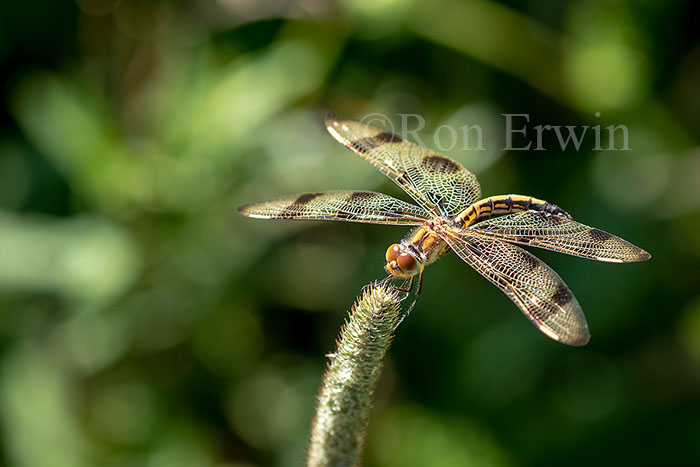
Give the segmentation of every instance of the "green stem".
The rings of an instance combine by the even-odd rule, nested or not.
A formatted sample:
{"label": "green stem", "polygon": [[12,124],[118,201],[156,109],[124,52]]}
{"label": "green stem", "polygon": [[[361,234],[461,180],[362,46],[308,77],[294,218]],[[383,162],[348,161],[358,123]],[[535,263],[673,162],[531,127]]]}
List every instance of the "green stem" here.
{"label": "green stem", "polygon": [[307,466],[352,466],[358,464],[366,434],[372,395],[381,371],[382,361],[391,343],[400,313],[400,302],[404,298],[392,285],[385,282],[374,282],[365,288],[362,297],[354,304],[349,317],[341,331],[336,350],[331,359],[324,376],[318,399],[316,413],[312,428],[308,454]]}

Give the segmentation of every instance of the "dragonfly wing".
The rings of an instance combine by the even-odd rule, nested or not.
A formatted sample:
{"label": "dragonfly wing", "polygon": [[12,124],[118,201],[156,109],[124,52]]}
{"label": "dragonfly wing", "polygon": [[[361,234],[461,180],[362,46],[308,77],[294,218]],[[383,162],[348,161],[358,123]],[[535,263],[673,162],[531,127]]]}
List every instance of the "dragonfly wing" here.
{"label": "dragonfly wing", "polygon": [[426,212],[422,208],[381,193],[365,191],[349,191],[342,190],[316,193],[307,193],[288,196],[272,200],[248,204],[238,208],[238,212],[249,217],[269,219],[300,220],[333,220],[379,224],[408,225],[418,225],[427,220]]}
{"label": "dragonfly wing", "polygon": [[588,343],[590,336],[587,322],[580,306],[573,294],[556,272],[540,260],[521,248],[499,240],[482,238],[467,232],[461,235],[454,233],[442,233],[442,237],[458,256],[501,290],[515,303],[534,325],[550,338],[569,345],[579,346]]}
{"label": "dragonfly wing", "polygon": [[581,257],[601,261],[623,263],[645,261],[652,256],[644,250],[632,244],[621,238],[601,230],[576,222],[569,218],[540,211],[524,211],[486,220],[469,227],[467,230],[481,237],[491,239],[500,239],[513,243],[532,246]]}
{"label": "dragonfly wing", "polygon": [[326,120],[327,128],[334,138],[365,159],[397,184],[421,206],[438,216],[451,218],[481,197],[481,190],[476,176],[454,160],[423,147],[410,142],[393,133],[352,120],[338,121],[333,114],[329,114]]}

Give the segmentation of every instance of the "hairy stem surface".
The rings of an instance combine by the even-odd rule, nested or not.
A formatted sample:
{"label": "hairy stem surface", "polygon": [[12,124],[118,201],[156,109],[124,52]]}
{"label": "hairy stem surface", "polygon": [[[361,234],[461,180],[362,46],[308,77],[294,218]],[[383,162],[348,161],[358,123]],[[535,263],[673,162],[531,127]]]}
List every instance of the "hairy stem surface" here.
{"label": "hairy stem surface", "polygon": [[310,438],[307,466],[352,466],[358,464],[366,433],[371,405],[371,398],[381,371],[382,361],[391,343],[400,313],[400,302],[404,297],[386,282],[375,282],[365,288],[362,296],[355,303],[337,341],[337,347],[326,370],[318,398],[317,407]]}

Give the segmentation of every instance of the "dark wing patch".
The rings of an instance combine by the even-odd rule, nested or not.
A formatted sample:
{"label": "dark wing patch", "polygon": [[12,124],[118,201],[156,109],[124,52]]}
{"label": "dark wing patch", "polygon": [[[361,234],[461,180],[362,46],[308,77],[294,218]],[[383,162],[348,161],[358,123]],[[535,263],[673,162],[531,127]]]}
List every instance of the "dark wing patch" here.
{"label": "dark wing patch", "polygon": [[355,150],[364,153],[384,144],[389,143],[397,143],[403,141],[401,137],[391,132],[385,132],[372,136],[366,137],[350,142],[349,145]]}
{"label": "dark wing patch", "polygon": [[452,173],[456,173],[462,168],[457,163],[447,157],[435,154],[423,158],[421,165],[424,169],[429,170],[434,170],[450,174]]}
{"label": "dark wing patch", "polygon": [[604,242],[612,238],[612,235],[596,228],[591,228],[589,232],[589,235],[592,240],[598,242]]}
{"label": "dark wing patch", "polygon": [[644,261],[650,258],[650,254],[638,247],[612,234],[579,223],[567,217],[540,211],[523,211],[485,220],[466,228],[482,238],[499,239],[514,243],[533,246],[558,252],[595,260],[611,262],[635,262]]}
{"label": "dark wing patch", "polygon": [[300,207],[302,207],[310,202],[317,197],[322,194],[318,192],[316,193],[306,193],[301,195],[294,201],[293,205]]}
{"label": "dark wing patch", "polygon": [[555,302],[561,306],[564,306],[571,302],[575,297],[568,287],[564,284],[560,283],[557,288],[552,297]]}
{"label": "dark wing patch", "polygon": [[422,208],[381,193],[362,191],[332,191],[319,193],[309,193],[284,197],[273,200],[254,203],[239,207],[238,211],[242,214],[250,217],[270,219],[297,220],[337,220],[381,224],[408,225],[419,225],[428,219],[427,214]]}
{"label": "dark wing patch", "polygon": [[385,132],[378,134],[374,139],[380,143],[393,143],[402,142],[403,140],[400,136],[395,134],[396,133],[389,132]]}

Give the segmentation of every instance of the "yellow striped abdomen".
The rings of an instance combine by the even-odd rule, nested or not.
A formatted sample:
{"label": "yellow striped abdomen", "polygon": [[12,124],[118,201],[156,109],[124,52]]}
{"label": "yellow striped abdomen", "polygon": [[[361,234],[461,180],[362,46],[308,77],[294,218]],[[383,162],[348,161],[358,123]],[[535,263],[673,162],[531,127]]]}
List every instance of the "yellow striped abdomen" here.
{"label": "yellow striped abdomen", "polygon": [[555,205],[543,200],[528,196],[511,194],[492,196],[478,201],[470,206],[455,217],[453,221],[458,228],[465,228],[479,221],[495,216],[514,212],[532,210],[548,212],[552,214],[565,216],[569,218],[571,217],[567,212]]}

